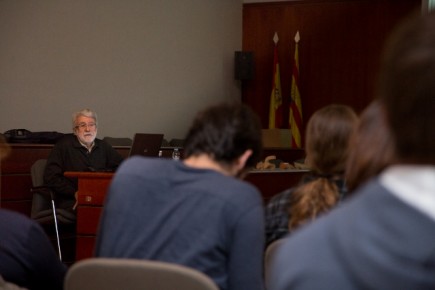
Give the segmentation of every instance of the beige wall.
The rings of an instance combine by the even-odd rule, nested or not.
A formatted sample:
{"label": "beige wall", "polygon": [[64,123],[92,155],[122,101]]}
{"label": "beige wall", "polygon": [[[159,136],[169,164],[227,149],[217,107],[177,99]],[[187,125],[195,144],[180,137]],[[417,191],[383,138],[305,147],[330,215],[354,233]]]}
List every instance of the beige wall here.
{"label": "beige wall", "polygon": [[135,132],[163,132],[167,139],[183,137],[193,116],[198,109],[220,100],[240,100],[240,83],[233,78],[234,51],[242,49],[242,0],[235,0],[28,0],[0,0],[0,132],[15,128],[23,128],[33,131],[48,131],[71,132],[71,113],[85,107],[93,109],[98,113],[100,121],[99,136],[132,137]]}

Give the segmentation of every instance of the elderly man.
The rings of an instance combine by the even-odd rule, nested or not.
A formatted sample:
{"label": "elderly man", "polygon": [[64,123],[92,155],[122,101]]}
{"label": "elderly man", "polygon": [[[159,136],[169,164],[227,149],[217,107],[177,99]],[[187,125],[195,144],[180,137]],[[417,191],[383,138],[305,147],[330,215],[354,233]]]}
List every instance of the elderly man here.
{"label": "elderly man", "polygon": [[97,138],[96,139],[98,126],[96,113],[88,109],[84,109],[73,114],[72,122],[73,134],[67,134],[60,140],[56,144],[48,157],[47,164],[44,174],[44,183],[54,191],[56,206],[63,209],[72,210],[75,203],[75,194],[77,190],[77,181],[64,176],[64,171],[76,171],[115,170],[123,160],[122,156],[107,143]]}

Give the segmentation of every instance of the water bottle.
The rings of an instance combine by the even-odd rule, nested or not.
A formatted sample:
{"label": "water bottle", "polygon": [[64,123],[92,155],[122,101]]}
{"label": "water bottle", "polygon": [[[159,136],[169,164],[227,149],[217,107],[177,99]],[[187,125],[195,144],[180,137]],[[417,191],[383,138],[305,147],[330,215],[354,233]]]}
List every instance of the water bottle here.
{"label": "water bottle", "polygon": [[180,152],[178,148],[174,148],[173,152],[172,153],[172,159],[175,160],[179,160],[180,158]]}

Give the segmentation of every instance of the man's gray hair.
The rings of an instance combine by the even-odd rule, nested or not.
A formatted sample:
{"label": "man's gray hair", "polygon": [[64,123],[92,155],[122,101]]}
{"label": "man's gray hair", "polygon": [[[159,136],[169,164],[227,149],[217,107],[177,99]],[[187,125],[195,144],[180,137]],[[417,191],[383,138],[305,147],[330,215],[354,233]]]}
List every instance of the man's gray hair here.
{"label": "man's gray hair", "polygon": [[78,117],[83,116],[91,118],[95,119],[94,120],[96,125],[98,125],[97,122],[97,114],[93,111],[89,109],[83,109],[79,111],[72,114],[72,125],[73,131],[78,124],[76,124],[76,121]]}

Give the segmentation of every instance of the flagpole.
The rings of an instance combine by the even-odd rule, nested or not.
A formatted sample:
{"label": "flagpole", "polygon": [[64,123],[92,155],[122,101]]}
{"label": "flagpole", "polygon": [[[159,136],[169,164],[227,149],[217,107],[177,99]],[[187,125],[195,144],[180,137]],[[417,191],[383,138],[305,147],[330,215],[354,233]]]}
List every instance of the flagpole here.
{"label": "flagpole", "polygon": [[291,131],[291,144],[292,148],[302,148],[302,141],[301,137],[302,125],[302,107],[299,89],[299,56],[298,45],[300,40],[300,36],[299,31],[297,31],[294,38],[295,44],[295,48],[293,69],[292,74],[291,93],[290,114],[289,123]]}
{"label": "flagpole", "polygon": [[269,129],[279,128],[282,124],[282,99],[280,79],[280,73],[278,57],[277,46],[279,39],[276,31],[273,38],[274,46],[274,53],[273,74],[272,89],[270,97],[269,120]]}

